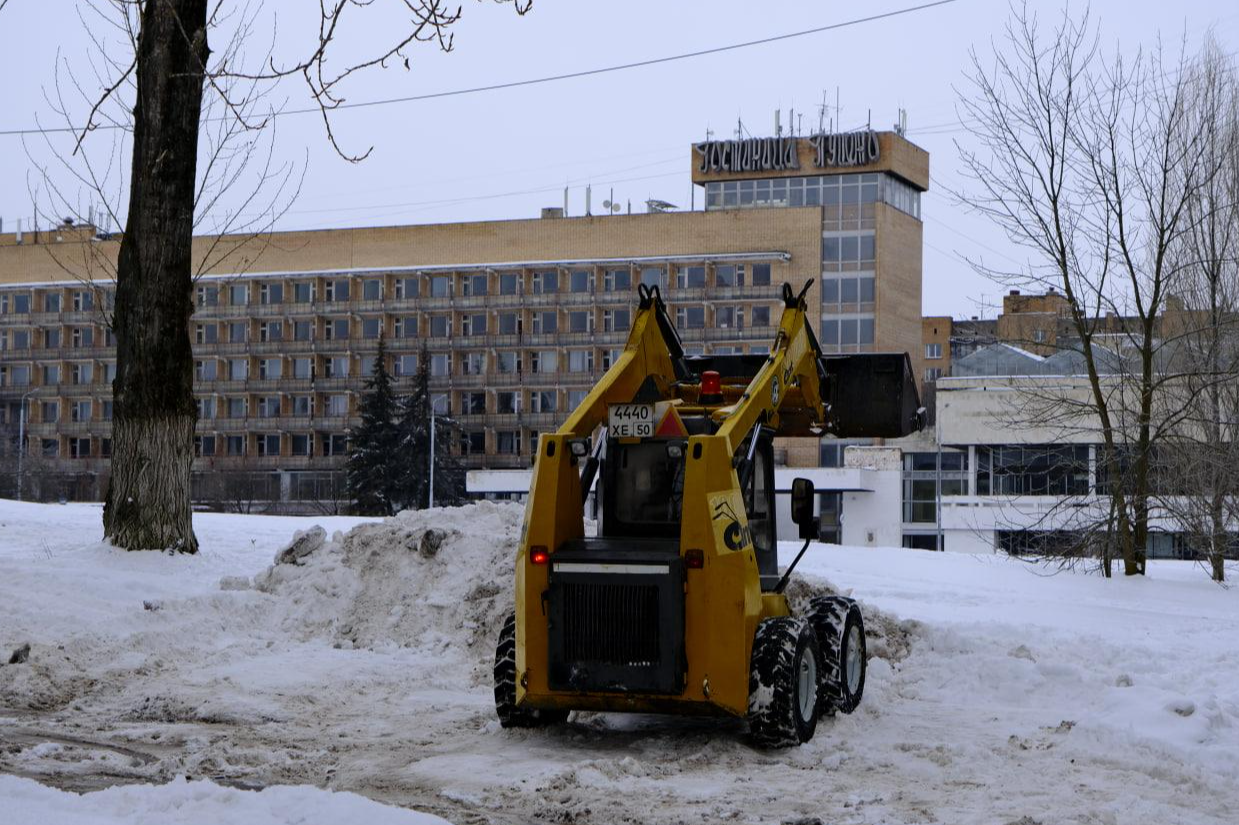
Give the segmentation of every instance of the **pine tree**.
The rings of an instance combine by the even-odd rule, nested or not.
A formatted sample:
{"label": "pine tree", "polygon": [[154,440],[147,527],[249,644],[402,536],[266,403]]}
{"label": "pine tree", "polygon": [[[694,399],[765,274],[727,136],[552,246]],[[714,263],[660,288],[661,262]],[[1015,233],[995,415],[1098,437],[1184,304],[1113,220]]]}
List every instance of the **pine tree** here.
{"label": "pine tree", "polygon": [[391,515],[399,508],[397,480],[402,463],[399,454],[399,435],[396,424],[397,402],[392,383],[386,364],[384,339],[380,337],[372,375],[367,381],[360,405],[361,422],[351,431],[351,447],[346,466],[348,490],[357,513],[364,515]]}
{"label": "pine tree", "polygon": [[[429,386],[429,355],[424,344],[418,362],[418,368],[411,393],[401,399],[398,426],[400,464],[397,487],[399,500],[404,507],[425,508],[429,500],[429,462],[432,407]],[[457,432],[457,423],[444,416],[435,416],[434,499],[436,506],[449,506],[463,503],[465,499],[464,470],[457,457],[452,454],[451,446]]]}

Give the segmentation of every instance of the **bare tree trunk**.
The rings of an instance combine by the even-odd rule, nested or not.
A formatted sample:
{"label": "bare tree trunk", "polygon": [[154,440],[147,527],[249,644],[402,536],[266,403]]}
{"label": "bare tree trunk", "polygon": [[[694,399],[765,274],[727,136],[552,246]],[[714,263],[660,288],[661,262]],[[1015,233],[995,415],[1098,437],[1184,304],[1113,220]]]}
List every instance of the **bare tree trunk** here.
{"label": "bare tree trunk", "polygon": [[196,410],[192,390],[193,368],[189,323],[192,312],[192,244],[199,126],[207,50],[207,0],[162,0],[145,4],[138,43],[132,181],[128,217],[118,257],[114,331],[117,343],[117,374],[113,385],[114,409],[112,475],[104,511],[105,536],[116,546],[128,549],[172,549],[193,554],[199,548],[192,528],[190,483]]}

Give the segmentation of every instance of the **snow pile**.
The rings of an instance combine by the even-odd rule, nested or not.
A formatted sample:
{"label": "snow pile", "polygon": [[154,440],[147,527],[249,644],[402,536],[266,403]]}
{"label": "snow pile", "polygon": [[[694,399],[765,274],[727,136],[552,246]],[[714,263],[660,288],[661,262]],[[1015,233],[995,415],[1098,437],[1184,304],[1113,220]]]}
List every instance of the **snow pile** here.
{"label": "snow pile", "polygon": [[415,647],[479,665],[477,678],[488,674],[496,633],[513,604],[513,572],[520,531],[521,508],[516,505],[484,502],[449,510],[407,511],[381,522],[365,524],[328,538],[320,527],[301,534],[277,554],[277,563],[254,579],[255,588],[276,598],[278,620],[288,633],[300,639],[323,638],[340,648],[378,650],[394,647]]}
{"label": "snow pile", "polygon": [[331,793],[308,787],[274,787],[256,791],[235,790],[202,780],[190,782],[181,777],[161,786],[137,785],[115,787],[82,795],[62,792],[29,780],[0,775],[0,797],[5,800],[5,821],[11,825],[167,825],[296,825],[351,825],[364,822],[368,825],[446,825],[446,821],[437,816],[386,806],[352,793]]}

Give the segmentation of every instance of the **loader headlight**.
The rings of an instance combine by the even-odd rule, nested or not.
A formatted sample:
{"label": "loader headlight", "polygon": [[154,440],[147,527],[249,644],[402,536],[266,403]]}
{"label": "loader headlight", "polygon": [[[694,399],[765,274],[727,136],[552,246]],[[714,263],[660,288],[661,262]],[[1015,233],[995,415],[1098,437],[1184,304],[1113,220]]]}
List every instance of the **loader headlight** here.
{"label": "loader headlight", "polygon": [[666,453],[668,457],[676,460],[683,458],[684,452],[684,444],[680,442],[672,442],[667,444],[666,449]]}
{"label": "loader headlight", "polygon": [[590,450],[590,445],[588,439],[575,439],[568,442],[570,451],[573,456],[580,457],[586,456]]}

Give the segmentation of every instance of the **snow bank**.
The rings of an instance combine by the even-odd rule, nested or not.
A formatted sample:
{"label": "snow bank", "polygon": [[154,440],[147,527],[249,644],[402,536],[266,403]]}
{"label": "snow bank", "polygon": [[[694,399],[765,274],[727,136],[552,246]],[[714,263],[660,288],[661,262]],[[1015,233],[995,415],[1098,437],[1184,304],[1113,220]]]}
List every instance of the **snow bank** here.
{"label": "snow bank", "polygon": [[415,647],[474,665],[476,679],[488,678],[493,659],[495,636],[514,600],[513,566],[519,538],[521,507],[511,504],[483,502],[465,507],[431,511],[407,511],[378,523],[364,524],[328,538],[322,529],[301,534],[276,554],[277,563],[254,579],[255,588],[277,598],[276,618],[289,634],[301,639],[321,638],[340,648],[378,650],[394,647]]}
{"label": "snow bank", "polygon": [[356,794],[327,792],[305,786],[283,786],[254,791],[231,789],[203,780],[189,782],[182,777],[161,786],[139,785],[120,786],[81,795],[59,791],[26,779],[0,775],[0,798],[4,799],[6,822],[15,825],[195,825],[304,825],[311,823],[318,825],[446,825],[446,821],[436,816],[383,805]]}

